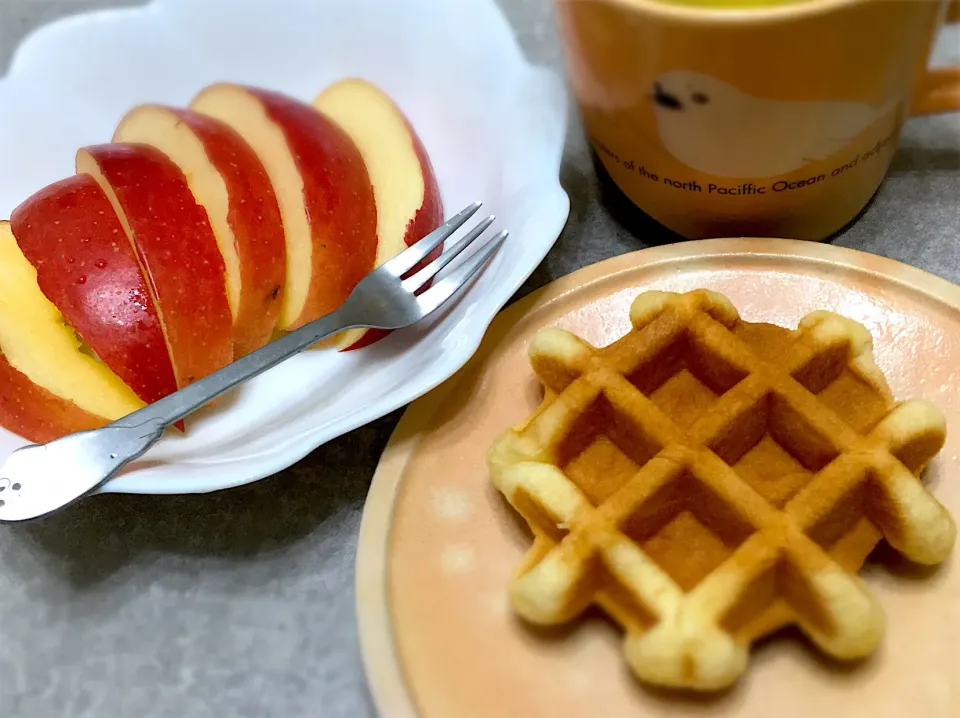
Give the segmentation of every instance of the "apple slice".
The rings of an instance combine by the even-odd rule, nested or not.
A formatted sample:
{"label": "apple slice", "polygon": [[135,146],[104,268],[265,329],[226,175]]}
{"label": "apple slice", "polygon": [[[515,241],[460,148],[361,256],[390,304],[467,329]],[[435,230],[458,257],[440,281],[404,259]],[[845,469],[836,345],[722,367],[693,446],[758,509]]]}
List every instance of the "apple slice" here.
{"label": "apple slice", "polygon": [[261,162],[247,143],[226,124],[193,111],[156,105],[143,105],[133,109],[121,120],[113,138],[114,142],[146,143],[159,149],[182,171],[196,200],[206,211],[226,267],[227,294],[233,319],[235,356],[240,358],[270,341],[281,308],[286,269],[286,251],[281,216],[274,191]]}
{"label": "apple slice", "polygon": [[16,369],[0,353],[0,426],[34,443],[46,443],[76,431],[84,431],[99,428],[108,423],[105,419],[85,411],[72,402],[59,397],[30,380],[26,375]]}
{"label": "apple slice", "polygon": [[18,206],[11,215],[10,226],[22,253],[36,270],[39,287],[96,355],[146,403],[151,403],[177,390],[173,369],[157,313],[133,249],[106,195],[91,175],[81,174],[54,183],[34,194]]}
{"label": "apple slice", "polygon": [[360,280],[373,268],[376,255],[376,208],[370,180],[361,155],[349,136],[329,119],[306,104],[280,93],[220,82],[204,89],[193,101],[190,108],[228,124],[246,140],[260,158],[277,195],[285,233],[287,262],[285,289],[278,327],[290,331],[337,308]]}
{"label": "apple slice", "polygon": [[[352,139],[360,151],[373,187],[377,211],[377,230],[378,244],[375,265],[380,265],[429,233],[443,222],[443,211],[439,188],[431,163],[424,147],[408,120],[391,98],[376,86],[364,79],[348,78],[330,85],[315,99],[314,106],[340,126]],[[360,330],[347,331],[337,337],[339,347],[353,349],[368,345],[387,333],[381,330]],[[438,255],[443,249],[439,248],[427,261]]]}
{"label": "apple slice", "polygon": [[8,222],[4,221],[0,223],[0,369],[0,425],[33,442],[43,443],[73,432],[96,428],[142,408],[145,403],[103,363],[81,351],[81,342],[57,309],[44,295],[37,282],[37,273],[19,249]]}
{"label": "apple slice", "polygon": [[82,148],[77,155],[77,172],[91,174],[105,192],[138,256],[156,306],[178,385],[182,388],[228,364],[233,359],[233,321],[226,292],[225,265],[205,212],[195,201],[182,172],[158,149],[142,144],[113,143]]}

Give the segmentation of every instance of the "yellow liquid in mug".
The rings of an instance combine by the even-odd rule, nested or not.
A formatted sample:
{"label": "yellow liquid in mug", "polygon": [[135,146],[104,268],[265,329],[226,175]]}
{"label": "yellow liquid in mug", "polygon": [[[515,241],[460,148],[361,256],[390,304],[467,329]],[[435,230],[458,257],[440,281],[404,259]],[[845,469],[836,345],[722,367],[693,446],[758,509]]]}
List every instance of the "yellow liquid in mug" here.
{"label": "yellow liquid in mug", "polygon": [[813,0],[659,0],[668,4],[679,5],[693,8],[714,9],[735,9],[766,8],[785,5],[795,5],[804,2],[810,2]]}

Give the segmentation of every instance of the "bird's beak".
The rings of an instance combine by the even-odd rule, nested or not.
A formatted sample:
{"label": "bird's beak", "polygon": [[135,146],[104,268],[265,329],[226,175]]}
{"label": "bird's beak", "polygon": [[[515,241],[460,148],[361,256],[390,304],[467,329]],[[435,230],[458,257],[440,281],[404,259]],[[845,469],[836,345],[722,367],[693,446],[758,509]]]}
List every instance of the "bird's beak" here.
{"label": "bird's beak", "polygon": [[679,99],[674,95],[664,90],[660,83],[655,82],[652,97],[653,102],[663,108],[671,110],[683,110],[683,105]]}

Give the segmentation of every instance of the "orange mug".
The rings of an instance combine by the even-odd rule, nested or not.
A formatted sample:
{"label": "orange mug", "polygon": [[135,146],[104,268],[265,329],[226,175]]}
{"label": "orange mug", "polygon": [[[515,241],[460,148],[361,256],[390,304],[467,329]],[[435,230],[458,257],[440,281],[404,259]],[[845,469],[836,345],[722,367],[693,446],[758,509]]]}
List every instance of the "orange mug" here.
{"label": "orange mug", "polygon": [[903,124],[910,116],[960,110],[960,66],[928,68],[933,43],[943,23],[960,21],[960,1],[931,0],[554,0],[569,80],[591,144],[610,177],[641,210],[684,237],[771,236],[824,240],[855,218],[876,191],[889,168]]}

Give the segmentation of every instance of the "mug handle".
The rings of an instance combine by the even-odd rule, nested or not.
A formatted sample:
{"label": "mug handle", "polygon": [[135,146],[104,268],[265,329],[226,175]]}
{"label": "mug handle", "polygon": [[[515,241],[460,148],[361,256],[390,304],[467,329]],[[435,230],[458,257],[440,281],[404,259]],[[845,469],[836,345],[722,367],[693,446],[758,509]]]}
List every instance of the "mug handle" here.
{"label": "mug handle", "polygon": [[[910,109],[911,116],[936,114],[960,110],[960,64],[927,69],[914,91]],[[960,23],[960,0],[953,0],[947,6],[945,23]]]}

